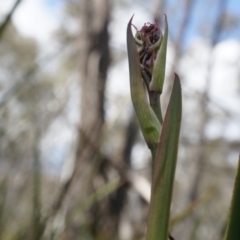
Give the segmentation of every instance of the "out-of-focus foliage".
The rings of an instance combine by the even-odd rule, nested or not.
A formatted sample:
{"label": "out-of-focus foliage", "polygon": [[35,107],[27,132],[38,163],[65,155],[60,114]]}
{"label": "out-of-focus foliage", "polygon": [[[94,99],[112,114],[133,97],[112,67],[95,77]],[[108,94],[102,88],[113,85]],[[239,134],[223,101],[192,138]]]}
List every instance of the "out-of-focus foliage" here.
{"label": "out-of-focus foliage", "polygon": [[[63,7],[60,26],[52,36],[51,44],[41,43],[35,39],[24,36],[16,29],[21,25],[11,20],[0,39],[0,215],[0,239],[118,239],[125,240],[142,239],[146,229],[150,183],[150,154],[139,131],[137,121],[133,116],[129,90],[125,37],[127,22],[134,13],[137,28],[147,22],[153,22],[153,16],[163,25],[163,13],[168,14],[169,28],[168,53],[166,64],[166,91],[162,94],[164,115],[171,87],[172,70],[179,73],[182,81],[183,99],[183,114],[180,138],[180,146],[174,188],[172,210],[172,234],[177,240],[204,239],[218,240],[222,238],[225,230],[234,182],[240,141],[236,136],[239,130],[236,126],[239,122],[239,61],[240,57],[239,34],[239,18],[233,9],[240,5],[233,0],[193,1],[189,0],[173,1],[109,1],[109,12],[101,11],[106,1],[81,1],[62,1]],[[97,130],[82,129],[83,124],[95,122],[86,118],[94,112],[98,114],[101,125],[95,126]],[[105,41],[106,33],[109,32],[109,61],[103,60],[104,52],[99,52],[99,46]],[[91,94],[85,87],[89,79],[100,79],[105,85],[94,85]],[[104,25],[99,19],[105,19],[103,14],[110,14]],[[25,14],[19,4],[16,14]],[[83,96],[89,100],[88,104],[83,106]],[[85,16],[90,16],[90,20],[86,24]],[[103,68],[108,69],[105,77]],[[92,11],[85,12],[86,7]],[[82,112],[83,107],[88,111]],[[105,33],[101,26],[105,26]]]}
{"label": "out-of-focus foliage", "polygon": [[[37,42],[33,39],[22,36],[16,29],[12,23],[10,23],[1,39],[0,46],[0,69],[1,73],[0,80],[1,87],[0,106],[1,119],[0,126],[0,147],[1,151],[0,155],[1,161],[0,163],[2,188],[1,193],[2,204],[1,213],[1,239],[17,237],[21,235],[26,237],[28,232],[31,221],[32,209],[32,193],[33,183],[32,174],[35,170],[33,163],[36,153],[40,147],[41,139],[44,135],[50,124],[61,111],[62,107],[50,108],[57,99],[53,91],[57,88],[58,82],[61,78],[55,74],[50,75],[39,67],[38,58],[39,49]],[[48,179],[47,184],[51,184]]]}

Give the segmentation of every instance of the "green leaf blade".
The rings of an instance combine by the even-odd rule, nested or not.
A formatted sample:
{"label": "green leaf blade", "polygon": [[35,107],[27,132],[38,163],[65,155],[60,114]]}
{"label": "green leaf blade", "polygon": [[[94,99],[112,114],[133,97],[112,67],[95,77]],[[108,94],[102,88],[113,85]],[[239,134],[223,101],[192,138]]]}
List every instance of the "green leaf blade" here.
{"label": "green leaf blade", "polygon": [[235,240],[240,239],[240,156],[239,159],[237,174],[236,178],[235,183],[232,200],[230,212],[226,234],[225,240]]}
{"label": "green leaf blade", "polygon": [[150,91],[156,91],[160,93],[161,94],[162,93],[165,76],[166,59],[167,51],[168,32],[168,26],[167,17],[165,14],[165,29],[162,41],[160,47],[159,51],[158,51],[155,63],[154,63],[152,80],[149,87]]}
{"label": "green leaf blade", "polygon": [[158,148],[154,165],[153,179],[152,186],[149,219],[148,218],[147,240],[168,240],[168,230],[169,226],[170,210],[174,178],[177,159],[179,137],[181,121],[182,108],[182,104],[181,99],[182,99],[180,79],[176,74],[175,78],[171,96],[166,114],[164,120],[160,137]]}
{"label": "green leaf blade", "polygon": [[158,143],[159,134],[161,127],[159,122],[156,116],[147,101],[141,75],[141,70],[139,58],[139,55],[137,51],[137,47],[131,29],[132,17],[129,22],[127,28],[127,42],[128,58],[129,64],[130,82],[131,96],[134,108],[144,137],[146,142],[151,149],[153,145]]}

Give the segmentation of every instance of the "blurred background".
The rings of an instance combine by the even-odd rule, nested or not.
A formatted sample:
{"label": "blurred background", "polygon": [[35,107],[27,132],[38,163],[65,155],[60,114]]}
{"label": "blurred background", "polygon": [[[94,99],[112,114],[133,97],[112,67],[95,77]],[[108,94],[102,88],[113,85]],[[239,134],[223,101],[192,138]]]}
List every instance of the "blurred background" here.
{"label": "blurred background", "polygon": [[234,182],[240,143],[240,2],[236,0],[147,0],[115,0],[1,0],[0,5],[0,207],[0,240],[72,239],[95,240],[134,240],[144,239],[149,203],[151,171],[150,153],[143,140],[130,98],[128,67],[126,55],[126,27],[130,17],[134,14],[133,24],[139,28],[145,23],[157,20],[164,31],[163,14],[167,13],[169,24],[169,31],[166,84],[162,98],[163,112],[166,108],[173,80],[173,72],[177,72],[181,77],[183,96],[183,113],[182,124],[171,215],[171,232],[176,240],[218,240],[223,239]]}

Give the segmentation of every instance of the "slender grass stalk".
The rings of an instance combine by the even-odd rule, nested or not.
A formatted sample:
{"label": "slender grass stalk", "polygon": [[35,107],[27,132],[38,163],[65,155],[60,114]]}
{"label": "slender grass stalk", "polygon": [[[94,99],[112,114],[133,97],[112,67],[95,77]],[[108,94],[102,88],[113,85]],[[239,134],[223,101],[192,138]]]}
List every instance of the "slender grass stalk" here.
{"label": "slender grass stalk", "polygon": [[239,155],[239,160],[237,172],[233,194],[230,212],[227,229],[226,233],[225,240],[235,240],[240,239],[240,157]]}
{"label": "slender grass stalk", "polygon": [[38,143],[37,145],[39,138],[39,130],[36,130],[35,143],[34,150],[33,169],[33,177],[32,175],[33,180],[32,207],[32,228],[31,230],[33,239],[37,240],[41,238],[42,227],[41,218],[41,210],[42,206],[41,201],[41,185],[42,181],[41,176],[41,166],[39,154]]}
{"label": "slender grass stalk", "polygon": [[0,239],[2,239],[2,237],[4,230],[4,209],[6,202],[7,188],[8,182],[7,178],[4,178],[0,184]]}

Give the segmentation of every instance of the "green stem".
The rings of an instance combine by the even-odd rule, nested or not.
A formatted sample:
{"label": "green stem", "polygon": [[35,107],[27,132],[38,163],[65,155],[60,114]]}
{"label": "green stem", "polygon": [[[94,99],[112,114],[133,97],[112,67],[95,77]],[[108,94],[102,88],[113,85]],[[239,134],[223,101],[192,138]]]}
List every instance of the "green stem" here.
{"label": "green stem", "polygon": [[160,101],[160,97],[161,93],[157,91],[150,91],[149,89],[149,85],[151,81],[151,76],[144,70],[142,70],[142,77],[147,87],[149,97],[150,105],[152,109],[157,117],[161,125],[162,125],[163,119],[162,120],[162,115]]}
{"label": "green stem", "polygon": [[153,171],[155,163],[156,156],[157,152],[158,144],[153,144],[149,146],[150,150],[151,150],[152,160],[152,171]]}
{"label": "green stem", "polygon": [[149,92],[149,94],[150,104],[160,123],[162,124],[163,121],[162,116],[160,101],[160,93],[156,91],[151,91],[153,92]]}

